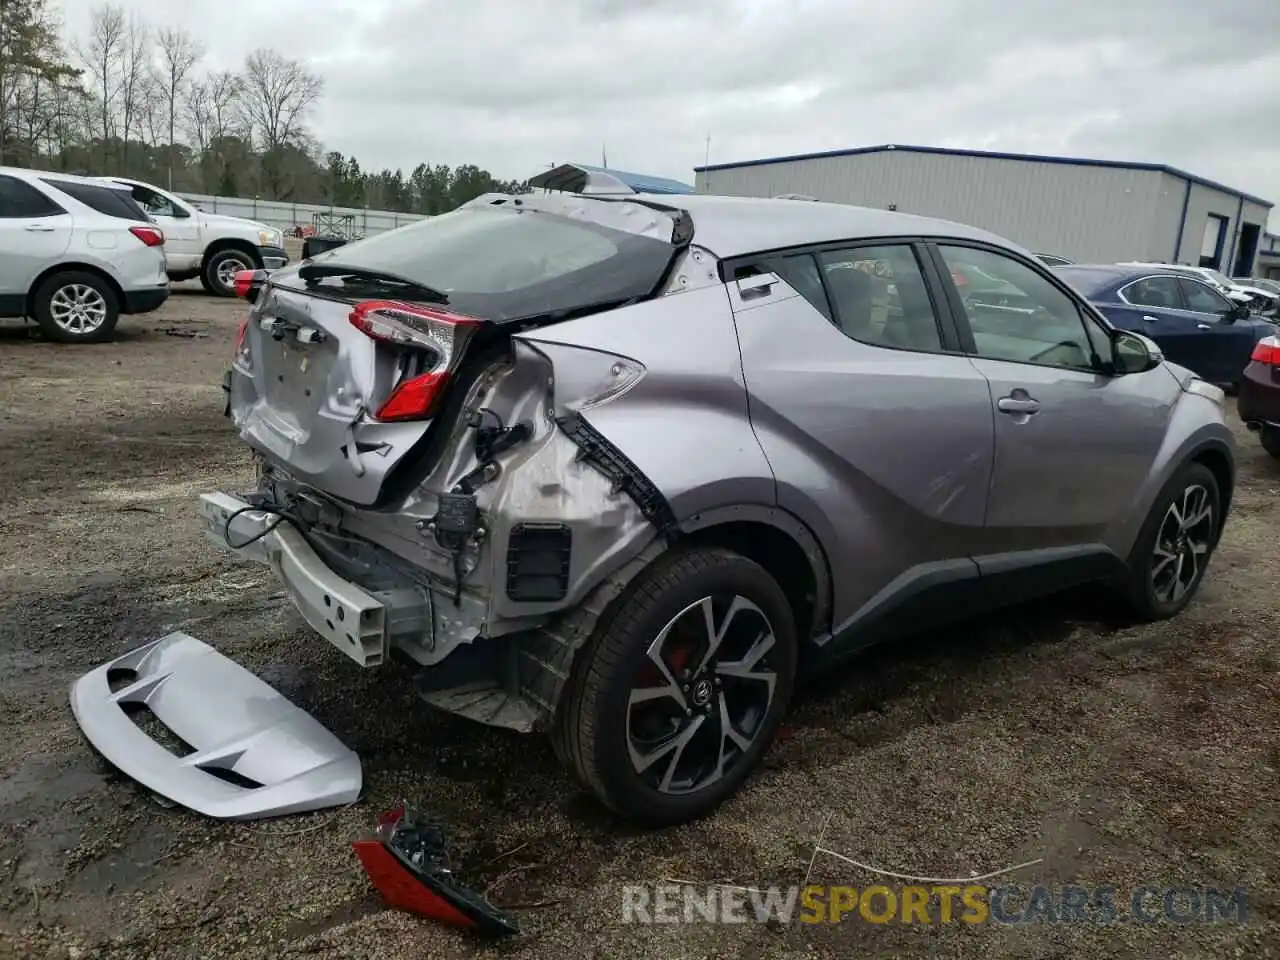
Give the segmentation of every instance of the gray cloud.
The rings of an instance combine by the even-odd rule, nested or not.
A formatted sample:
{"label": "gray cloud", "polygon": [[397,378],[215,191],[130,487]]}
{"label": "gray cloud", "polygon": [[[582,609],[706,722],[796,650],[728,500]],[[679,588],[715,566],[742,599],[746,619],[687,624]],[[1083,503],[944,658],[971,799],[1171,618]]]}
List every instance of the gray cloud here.
{"label": "gray cloud", "polygon": [[[254,46],[268,44],[310,63],[326,77],[326,97],[314,119],[314,131],[328,147],[357,155],[364,167],[411,167],[421,161],[479,164],[504,177],[527,176],[554,161],[598,159],[603,142],[614,165],[690,180],[710,134],[712,162],[888,142],[946,145],[1169,163],[1280,202],[1280,4],[1270,0],[1038,0],[897,0],[893,3],[846,0],[539,0],[282,0],[254,5],[251,17],[236,5],[177,0],[133,0],[132,6],[151,21],[182,24],[202,36],[219,65],[235,64]],[[82,31],[93,0],[66,0],[69,30]]]}

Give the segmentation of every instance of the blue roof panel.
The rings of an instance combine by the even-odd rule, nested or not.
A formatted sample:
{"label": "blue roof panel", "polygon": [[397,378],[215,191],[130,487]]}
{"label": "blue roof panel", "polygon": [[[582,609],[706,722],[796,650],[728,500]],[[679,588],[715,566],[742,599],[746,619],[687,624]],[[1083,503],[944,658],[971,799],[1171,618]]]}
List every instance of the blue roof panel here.
{"label": "blue roof panel", "polygon": [[733,163],[725,163],[694,167],[695,173],[807,160],[861,155],[889,151],[898,151],[942,155],[1101,167],[1162,172],[1270,208],[1275,205],[1271,202],[1165,164],[1103,160],[1047,155],[1039,155],[895,144],[880,145],[774,157]]}
{"label": "blue roof panel", "polygon": [[694,186],[672,179],[652,176],[575,162],[571,165],[587,171],[607,173],[621,181],[639,193],[664,194],[694,194]]}

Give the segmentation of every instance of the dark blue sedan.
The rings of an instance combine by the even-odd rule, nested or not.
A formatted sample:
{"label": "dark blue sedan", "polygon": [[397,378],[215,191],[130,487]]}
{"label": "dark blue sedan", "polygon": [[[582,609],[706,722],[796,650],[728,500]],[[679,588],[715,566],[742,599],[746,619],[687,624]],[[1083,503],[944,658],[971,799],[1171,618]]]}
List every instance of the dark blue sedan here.
{"label": "dark blue sedan", "polygon": [[1189,276],[1152,268],[1115,265],[1072,265],[1052,268],[1055,273],[1085,297],[1119,329],[1141,333],[1158,343],[1168,360],[1187,368],[1206,380],[1234,387],[1239,385],[1257,340],[1277,333],[1275,325],[1253,317],[1245,306],[1233,303],[1208,284]]}

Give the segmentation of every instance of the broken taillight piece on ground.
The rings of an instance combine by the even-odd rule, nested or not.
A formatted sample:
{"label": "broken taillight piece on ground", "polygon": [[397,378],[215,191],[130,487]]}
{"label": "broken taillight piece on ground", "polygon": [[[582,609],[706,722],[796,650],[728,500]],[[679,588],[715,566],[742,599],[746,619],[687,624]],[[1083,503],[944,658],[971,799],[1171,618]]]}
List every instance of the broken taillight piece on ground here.
{"label": "broken taillight piece on ground", "polygon": [[376,839],[354,841],[353,847],[372,883],[388,905],[451,925],[474,929],[495,936],[517,933],[519,928],[513,919],[487,902],[481,895],[458,884],[451,871],[444,835],[438,826],[403,807],[380,815],[377,819]]}

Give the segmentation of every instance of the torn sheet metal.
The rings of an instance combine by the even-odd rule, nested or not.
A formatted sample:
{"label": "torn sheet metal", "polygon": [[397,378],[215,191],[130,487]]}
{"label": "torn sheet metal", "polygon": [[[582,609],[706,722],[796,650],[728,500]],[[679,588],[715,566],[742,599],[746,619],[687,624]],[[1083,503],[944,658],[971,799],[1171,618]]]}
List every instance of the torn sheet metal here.
{"label": "torn sheet metal", "polygon": [[[359,798],[363,775],[359,757],[317,721],[256,676],[189,634],[175,632],[105,663],[78,679],[71,688],[71,706],[84,735],[108,761],[150,790],[195,811],[219,819],[248,820],[316,810],[350,803]],[[151,725],[158,721],[167,746],[142,729],[144,720]]]}
{"label": "torn sheet metal", "polygon": [[472,929],[491,936],[503,936],[520,932],[512,917],[490,904],[483,896],[459,884],[451,869],[444,835],[438,826],[414,812],[402,807],[382,814],[377,818],[376,839],[354,841],[353,848],[370,879],[387,904],[449,925]]}

